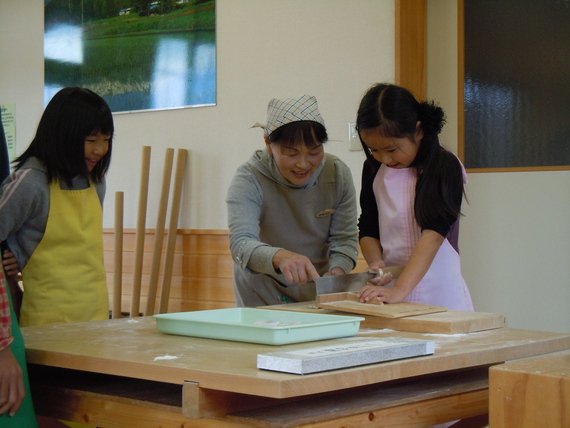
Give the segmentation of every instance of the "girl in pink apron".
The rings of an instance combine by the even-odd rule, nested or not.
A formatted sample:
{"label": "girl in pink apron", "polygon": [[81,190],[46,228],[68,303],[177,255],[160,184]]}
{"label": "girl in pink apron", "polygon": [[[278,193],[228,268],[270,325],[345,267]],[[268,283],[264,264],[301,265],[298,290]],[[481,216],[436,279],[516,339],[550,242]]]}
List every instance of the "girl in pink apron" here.
{"label": "girl in pink apron", "polygon": [[405,269],[396,281],[389,276],[373,280],[359,292],[361,301],[378,300],[389,304],[405,301],[440,305],[452,310],[472,311],[473,307],[470,295],[461,273],[458,245],[458,227],[466,173],[458,158],[439,144],[438,136],[445,121],[443,110],[433,102],[418,102],[408,90],[394,85],[378,84],[369,89],[360,103],[357,118],[357,128],[367,159],[364,165],[360,200],[359,237],[362,252],[371,270],[393,265],[406,265]]}

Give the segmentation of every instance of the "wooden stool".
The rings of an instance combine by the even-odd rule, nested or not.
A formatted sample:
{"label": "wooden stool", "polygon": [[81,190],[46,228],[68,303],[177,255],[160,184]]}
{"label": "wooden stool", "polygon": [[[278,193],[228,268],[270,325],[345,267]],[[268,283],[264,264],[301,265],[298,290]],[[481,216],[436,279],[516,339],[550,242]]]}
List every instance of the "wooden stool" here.
{"label": "wooden stool", "polygon": [[490,401],[489,416],[490,427],[495,428],[570,427],[570,351],[556,353],[507,363],[491,367],[489,371],[489,397]]}

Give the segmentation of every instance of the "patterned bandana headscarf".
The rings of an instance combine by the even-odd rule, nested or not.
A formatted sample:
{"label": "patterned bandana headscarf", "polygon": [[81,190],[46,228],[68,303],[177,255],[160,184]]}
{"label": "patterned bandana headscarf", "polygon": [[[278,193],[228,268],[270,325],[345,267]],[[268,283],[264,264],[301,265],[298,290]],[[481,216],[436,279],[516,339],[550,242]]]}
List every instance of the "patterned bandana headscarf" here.
{"label": "patterned bandana headscarf", "polygon": [[319,112],[316,97],[309,95],[304,95],[299,98],[272,99],[269,103],[267,113],[267,125],[262,125],[257,123],[252,127],[261,127],[265,129],[265,134],[270,135],[276,129],[291,122],[302,121],[312,121],[317,122],[325,126],[324,121]]}

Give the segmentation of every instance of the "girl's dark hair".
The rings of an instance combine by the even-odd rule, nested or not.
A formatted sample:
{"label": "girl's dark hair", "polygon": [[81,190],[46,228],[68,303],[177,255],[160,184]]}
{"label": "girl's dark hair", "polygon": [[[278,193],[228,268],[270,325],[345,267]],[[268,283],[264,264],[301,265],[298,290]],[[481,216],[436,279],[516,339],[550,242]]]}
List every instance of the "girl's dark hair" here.
{"label": "girl's dark hair", "polygon": [[[459,160],[450,152],[440,145],[438,137],[445,122],[444,111],[432,101],[418,102],[411,92],[404,88],[389,84],[375,84],[362,98],[357,115],[356,127],[359,132],[363,130],[376,130],[385,137],[400,138],[414,138],[418,121],[424,134],[411,167],[415,167],[418,175],[414,205],[414,213],[417,221],[422,229],[444,218],[452,223],[460,216],[461,198],[457,198],[457,180],[462,178],[462,170]],[[374,159],[361,137],[361,142],[368,161],[376,166],[376,170],[380,167],[380,163]],[[459,189],[464,193],[463,180]]]}
{"label": "girl's dark hair", "polygon": [[[82,176],[97,183],[101,182],[109,167],[112,150],[112,139],[114,131],[114,126],[112,114],[108,105],[100,96],[88,89],[77,87],[67,87],[56,93],[46,107],[39,123],[36,134],[29,147],[14,162],[17,169],[21,168],[27,159],[31,157],[36,157],[45,163],[49,182],[56,180],[65,180],[70,187],[73,176]],[[90,172],[85,161],[85,140],[87,136],[94,135],[100,133],[111,136],[107,153]]]}
{"label": "girl's dark hair", "polygon": [[328,137],[326,129],[321,123],[313,121],[296,121],[281,126],[273,131],[268,137],[271,142],[287,147],[293,147],[301,142],[305,144],[307,148],[312,149],[324,143],[328,140]]}

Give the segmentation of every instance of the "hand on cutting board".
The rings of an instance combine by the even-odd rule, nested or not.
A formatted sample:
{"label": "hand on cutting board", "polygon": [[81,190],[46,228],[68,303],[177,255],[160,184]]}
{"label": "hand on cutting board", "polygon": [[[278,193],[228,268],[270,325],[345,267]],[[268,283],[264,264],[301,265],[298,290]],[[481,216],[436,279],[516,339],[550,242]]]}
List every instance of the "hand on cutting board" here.
{"label": "hand on cutting board", "polygon": [[400,303],[408,295],[400,289],[396,287],[392,287],[380,286],[370,284],[366,284],[358,293],[357,295],[362,303],[369,302],[373,299],[375,299],[379,302],[390,303]]}
{"label": "hand on cutting board", "polygon": [[273,265],[276,270],[278,269],[285,277],[288,282],[297,283],[302,286],[308,282],[320,277],[316,269],[313,265],[309,258],[303,255],[283,249],[280,249],[273,257]]}
{"label": "hand on cutting board", "polygon": [[23,379],[22,370],[9,347],[0,351],[0,415],[8,412],[11,417],[17,412],[24,398],[25,394]]}

